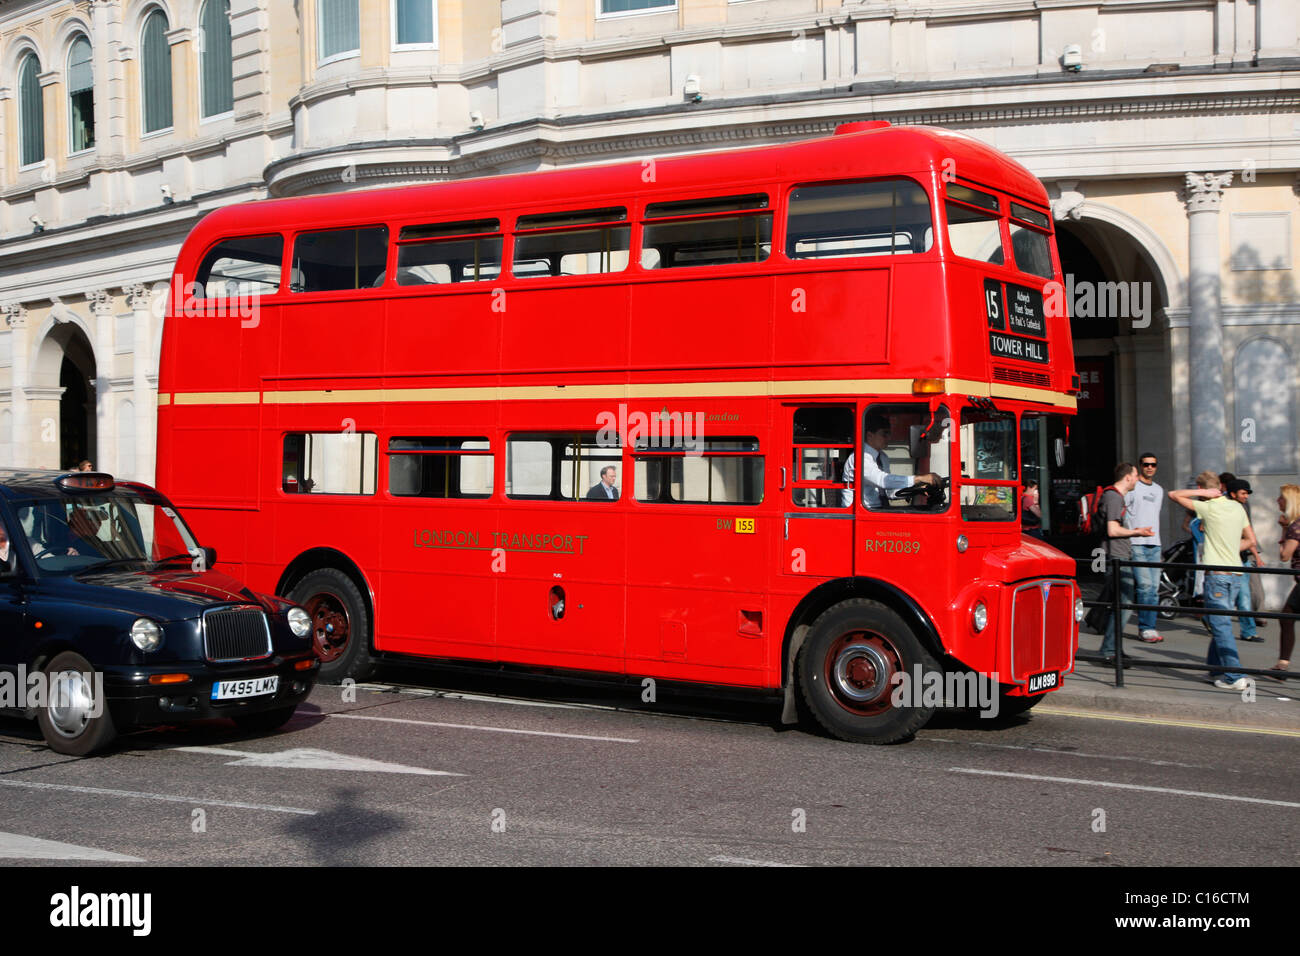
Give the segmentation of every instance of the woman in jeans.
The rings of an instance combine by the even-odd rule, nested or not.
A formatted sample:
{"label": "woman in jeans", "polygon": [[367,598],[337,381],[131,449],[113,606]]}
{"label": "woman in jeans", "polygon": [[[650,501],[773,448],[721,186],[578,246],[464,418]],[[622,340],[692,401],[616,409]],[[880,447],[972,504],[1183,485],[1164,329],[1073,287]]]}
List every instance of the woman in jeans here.
{"label": "woman in jeans", "polygon": [[[1281,559],[1284,563],[1289,561],[1293,569],[1300,570],[1300,485],[1283,484],[1277,502],[1282,514],[1279,521],[1283,528],[1281,544]],[[1279,658],[1273,669],[1281,671],[1288,670],[1295,639],[1295,620],[1280,619]],[[1294,585],[1283,606],[1283,612],[1300,613],[1300,575],[1296,575]]]}

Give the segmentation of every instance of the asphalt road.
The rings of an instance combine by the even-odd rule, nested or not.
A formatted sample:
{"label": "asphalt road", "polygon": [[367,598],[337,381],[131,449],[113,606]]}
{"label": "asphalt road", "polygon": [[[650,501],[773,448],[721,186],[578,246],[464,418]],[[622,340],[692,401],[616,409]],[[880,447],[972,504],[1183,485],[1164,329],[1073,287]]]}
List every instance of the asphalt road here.
{"label": "asphalt road", "polygon": [[773,725],[771,712],[754,706],[713,707],[688,717],[655,705],[636,711],[537,696],[492,697],[478,684],[457,693],[363,684],[347,702],[339,686],[320,686],[283,731],[262,737],[241,735],[223,721],[133,734],[103,756],[76,760],[45,749],[33,724],[0,719],[0,859],[12,864],[142,861],[148,864],[599,865],[927,865],[1252,866],[1295,865],[1300,804],[1294,735],[1264,731],[1236,732],[1116,715],[1077,718],[1046,711],[993,724],[974,716],[941,716],[909,744],[887,747],[856,746]]}

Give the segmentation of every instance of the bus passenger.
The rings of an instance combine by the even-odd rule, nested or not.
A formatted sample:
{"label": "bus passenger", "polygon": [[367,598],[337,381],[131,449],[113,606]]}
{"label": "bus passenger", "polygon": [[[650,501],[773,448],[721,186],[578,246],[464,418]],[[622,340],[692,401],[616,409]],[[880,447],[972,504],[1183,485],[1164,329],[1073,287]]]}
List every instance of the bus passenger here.
{"label": "bus passenger", "polygon": [[619,496],[619,491],[615,484],[616,476],[616,466],[604,466],[601,471],[601,481],[590,488],[586,496],[586,500],[600,501],[611,500],[617,500]]}

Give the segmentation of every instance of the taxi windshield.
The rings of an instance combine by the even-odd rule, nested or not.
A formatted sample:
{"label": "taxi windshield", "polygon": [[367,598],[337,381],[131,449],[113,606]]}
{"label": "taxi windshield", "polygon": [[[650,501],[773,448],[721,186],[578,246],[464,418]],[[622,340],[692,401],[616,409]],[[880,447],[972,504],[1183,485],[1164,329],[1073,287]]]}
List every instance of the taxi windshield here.
{"label": "taxi windshield", "polygon": [[133,496],[113,494],[37,500],[16,503],[17,516],[38,566],[44,573],[71,574],[94,568],[154,566],[165,563],[189,564],[198,547],[192,535],[172,508]]}

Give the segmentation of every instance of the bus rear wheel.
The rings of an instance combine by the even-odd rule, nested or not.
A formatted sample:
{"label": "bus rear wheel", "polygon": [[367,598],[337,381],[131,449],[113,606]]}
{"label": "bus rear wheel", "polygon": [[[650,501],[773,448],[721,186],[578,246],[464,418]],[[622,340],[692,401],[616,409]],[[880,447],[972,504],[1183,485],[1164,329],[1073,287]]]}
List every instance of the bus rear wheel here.
{"label": "bus rear wheel", "polygon": [[305,609],[311,619],[313,648],[321,663],[318,679],[323,682],[337,682],[347,678],[362,680],[370,676],[374,669],[374,662],[370,655],[370,627],[365,603],[360,592],[350,577],[335,568],[322,568],[309,573],[293,587],[288,598]]}
{"label": "bus rear wheel", "polygon": [[[920,706],[920,674],[939,671],[938,664],[899,615],[888,607],[872,600],[854,599],[835,605],[817,618],[796,660],[796,678],[800,694],[812,718],[827,732],[842,740],[873,744],[889,744],[908,739],[930,719],[935,707]],[[905,675],[906,680],[915,684],[915,706],[895,705],[896,675]]]}

